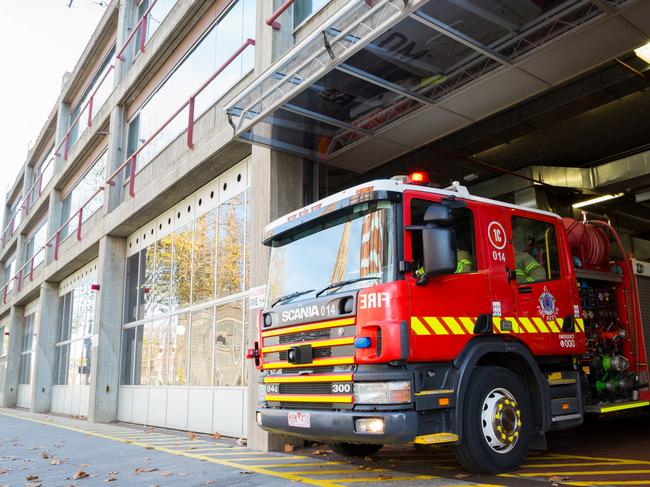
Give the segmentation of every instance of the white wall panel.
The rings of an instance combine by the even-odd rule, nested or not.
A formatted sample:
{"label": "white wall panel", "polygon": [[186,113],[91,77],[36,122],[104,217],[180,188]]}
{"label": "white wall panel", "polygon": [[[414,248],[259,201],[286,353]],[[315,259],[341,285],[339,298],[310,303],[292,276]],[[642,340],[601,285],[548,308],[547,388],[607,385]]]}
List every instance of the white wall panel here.
{"label": "white wall panel", "polygon": [[188,387],[168,387],[167,412],[166,426],[170,428],[181,429],[187,429],[188,399]]}
{"label": "white wall panel", "polygon": [[213,433],[212,423],[213,419],[213,389],[206,387],[189,387],[188,417],[188,430],[207,433]]}
{"label": "white wall panel", "polygon": [[148,404],[148,411],[146,424],[164,427],[166,424],[167,400],[168,391],[166,387],[153,387],[149,389]]}
{"label": "white wall panel", "polygon": [[120,386],[118,393],[118,403],[117,420],[127,422],[132,422],[132,414],[133,396],[133,392],[134,388],[126,386]]}
{"label": "white wall panel", "polygon": [[238,437],[243,435],[243,420],[244,416],[243,401],[244,388],[219,388],[214,390],[213,427],[215,431],[227,436],[233,436]]}
{"label": "white wall panel", "polygon": [[148,402],[149,388],[141,388],[137,387],[133,389],[133,398],[132,421],[133,423],[147,424]]}
{"label": "white wall panel", "polygon": [[27,408],[27,409],[31,407],[31,385],[25,384],[19,384],[17,390],[17,399],[16,406],[22,408]]}

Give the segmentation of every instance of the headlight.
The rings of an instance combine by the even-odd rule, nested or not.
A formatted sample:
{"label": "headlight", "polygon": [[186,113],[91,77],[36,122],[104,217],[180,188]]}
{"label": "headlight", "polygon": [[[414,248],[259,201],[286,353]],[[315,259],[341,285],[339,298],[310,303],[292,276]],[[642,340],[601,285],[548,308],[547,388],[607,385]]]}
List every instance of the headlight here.
{"label": "headlight", "polygon": [[395,381],[393,382],[380,382],[354,383],[354,397],[356,403],[365,404],[392,404],[407,403],[411,401],[411,386],[409,381]]}

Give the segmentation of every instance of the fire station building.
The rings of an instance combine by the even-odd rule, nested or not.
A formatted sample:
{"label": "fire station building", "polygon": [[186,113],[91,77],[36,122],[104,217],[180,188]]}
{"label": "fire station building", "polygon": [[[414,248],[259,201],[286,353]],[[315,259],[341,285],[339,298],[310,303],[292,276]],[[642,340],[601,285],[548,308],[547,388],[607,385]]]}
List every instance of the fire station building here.
{"label": "fire station building", "polygon": [[[256,427],[257,371],[245,358],[264,301],[269,253],[261,244],[264,227],[275,218],[360,182],[423,170],[439,188],[458,180],[474,194],[569,216],[580,206],[610,219],[623,234],[625,247],[638,261],[650,260],[650,0],[112,0],[73,71],[64,75],[61,93],[5,199],[0,248],[0,406],[84,417],[93,422],[117,421],[247,438],[253,448],[275,448],[278,439]],[[642,278],[647,334],[650,338],[650,277]],[[650,264],[637,270],[650,274]]]}

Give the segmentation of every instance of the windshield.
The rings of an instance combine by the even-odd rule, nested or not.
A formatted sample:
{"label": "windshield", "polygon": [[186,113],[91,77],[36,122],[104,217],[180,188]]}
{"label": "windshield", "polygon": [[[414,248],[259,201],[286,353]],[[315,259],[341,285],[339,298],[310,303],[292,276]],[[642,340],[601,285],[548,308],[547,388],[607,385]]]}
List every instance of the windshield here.
{"label": "windshield", "polygon": [[315,222],[301,232],[283,240],[272,242],[267,301],[268,305],[281,301],[286,302],[314,297],[317,293],[323,295],[365,287],[393,279],[394,255],[394,238],[391,202],[380,201],[355,205],[342,215]]}

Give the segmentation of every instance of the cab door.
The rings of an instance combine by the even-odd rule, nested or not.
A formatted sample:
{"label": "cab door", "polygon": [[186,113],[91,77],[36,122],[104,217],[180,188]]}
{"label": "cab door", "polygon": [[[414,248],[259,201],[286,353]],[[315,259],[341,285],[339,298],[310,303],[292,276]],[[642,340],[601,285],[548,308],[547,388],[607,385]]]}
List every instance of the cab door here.
{"label": "cab door", "polygon": [[559,227],[561,220],[552,216],[518,210],[509,210],[512,241],[512,267],[515,271],[511,278],[511,282],[516,298],[517,319],[519,326],[519,337],[529,345],[533,353],[541,355],[574,353],[578,346],[575,333],[563,333],[563,322],[574,317],[577,290],[568,268],[570,264],[562,250],[567,246],[560,240],[565,236]]}
{"label": "cab door", "polygon": [[[411,270],[405,273],[410,301],[410,325],[411,361],[437,361],[454,359],[473,335],[475,322],[479,314],[490,314],[489,283],[488,272],[483,251],[477,243],[477,211],[475,202],[458,199],[445,202],[443,196],[424,192],[410,191],[404,194],[405,245],[404,252],[405,260],[411,263]],[[452,220],[449,226],[454,230],[458,249],[457,256],[462,265],[449,274],[432,277],[423,285],[418,285],[416,271],[422,264],[422,238],[421,231],[407,229],[412,225],[423,225],[424,210],[432,203],[452,204]]]}

